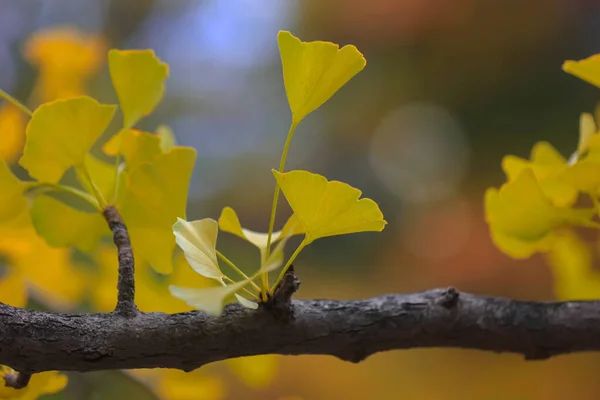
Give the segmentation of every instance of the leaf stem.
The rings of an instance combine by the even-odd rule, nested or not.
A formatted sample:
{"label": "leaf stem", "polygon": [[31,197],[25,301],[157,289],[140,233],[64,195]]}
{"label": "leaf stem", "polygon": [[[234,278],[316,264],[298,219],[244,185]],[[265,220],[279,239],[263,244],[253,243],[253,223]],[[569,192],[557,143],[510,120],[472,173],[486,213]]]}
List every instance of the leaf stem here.
{"label": "leaf stem", "polygon": [[[258,301],[260,301],[259,297],[254,293],[250,291],[244,287],[241,289],[254,299]],[[225,279],[231,283],[237,283],[237,282],[225,275],[224,278]]]}
{"label": "leaf stem", "polygon": [[101,208],[104,209],[108,206],[106,200],[92,179],[86,166],[83,163],[76,167],[86,179],[92,189],[94,197],[96,198]]}
{"label": "leaf stem", "polygon": [[14,105],[29,116],[30,117],[32,117],[33,112],[25,105],[12,96],[1,89],[0,90],[0,97],[4,98],[6,100]]}
{"label": "leaf stem", "polygon": [[240,269],[231,261],[219,251],[217,249],[216,251],[216,255],[236,272],[241,275],[244,279],[248,280],[256,290],[261,291],[261,288],[254,282]]}
{"label": "leaf stem", "polygon": [[302,241],[285,265],[282,269],[273,286],[271,287],[270,292],[273,293],[275,289],[284,276],[286,272],[292,264],[304,247],[305,247],[309,244],[306,240],[306,238],[302,240]]}
{"label": "leaf stem", "polygon": [[[265,260],[261,260],[264,262],[269,259],[273,230],[280,189],[279,185],[276,181],[276,185],[273,198],[269,225],[265,255]],[[279,167],[279,172],[283,173],[291,141],[298,123],[293,120],[290,126],[289,130],[283,150]],[[265,290],[269,287],[268,282],[268,273],[263,273],[261,277],[262,284]]]}
{"label": "leaf stem", "polygon": [[51,190],[67,193],[77,197],[88,203],[97,210],[101,212],[103,209],[100,205],[96,198],[91,195],[90,194],[75,188],[63,185],[57,184],[46,183],[38,182],[26,182],[26,190],[45,187]]}

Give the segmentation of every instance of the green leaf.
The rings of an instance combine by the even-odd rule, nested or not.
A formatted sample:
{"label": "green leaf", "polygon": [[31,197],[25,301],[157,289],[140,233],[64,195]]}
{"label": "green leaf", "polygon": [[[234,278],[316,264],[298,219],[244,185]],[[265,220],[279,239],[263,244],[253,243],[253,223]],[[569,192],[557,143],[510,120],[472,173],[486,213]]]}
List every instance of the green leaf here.
{"label": "green leaf", "polygon": [[12,173],[4,161],[0,159],[0,188],[1,186],[0,196],[0,224],[2,225],[20,222],[23,217],[27,215],[28,207],[27,201],[23,194],[26,186]]}
{"label": "green leaf", "polygon": [[73,209],[60,201],[45,195],[35,197],[30,210],[33,225],[38,234],[43,237],[50,246],[59,247],[68,247],[73,246],[84,252],[90,252],[96,247],[102,237],[111,235],[104,218],[97,213],[88,213]]}
{"label": "green leaf", "polygon": [[174,147],[168,152],[160,155],[148,163],[142,164],[126,174],[125,190],[120,193],[118,201],[118,208],[121,212],[130,232],[132,244],[157,272],[168,273],[172,271],[172,255],[175,245],[175,238],[171,228],[178,218],[185,218],[189,182],[195,161],[196,153],[195,149],[184,147]]}
{"label": "green leaf", "polygon": [[151,113],[160,101],[165,91],[164,83],[168,75],[168,65],[162,62],[155,54],[153,50],[113,50],[109,51],[108,55],[110,75],[121,106],[124,117],[124,128],[132,128],[142,117]]}
{"label": "green leaf", "polygon": [[32,177],[42,182],[57,183],[62,177],[68,168],[82,164],[91,147],[107,126],[112,119],[116,106],[99,104],[96,100],[88,97],[77,97],[64,100],[59,100],[44,104],[35,110],[26,130],[26,142],[22,157],[19,162],[29,173]]}
{"label": "green leaf", "polygon": [[176,286],[170,286],[169,289],[172,295],[183,300],[189,305],[197,309],[205,312],[214,316],[218,316],[222,313],[226,299],[240,290],[251,281],[245,280],[225,286],[206,288],[184,288]]}
{"label": "green leaf", "polygon": [[386,223],[378,206],[373,200],[365,198],[359,199],[363,192],[345,183],[337,181],[329,181],[323,176],[305,171],[293,171],[282,173],[272,170],[283,193],[306,233],[305,244],[309,244],[316,239],[329,236],[368,231],[382,231]]}
{"label": "green leaf", "polygon": [[[235,235],[251,243],[260,249],[262,254],[266,249],[268,234],[257,232],[244,228],[243,228],[235,211],[230,207],[224,207],[218,221],[221,230]],[[302,226],[297,219],[295,215],[292,215],[285,224],[281,231],[272,232],[272,239],[271,243],[276,243],[279,239],[289,235],[303,234]]]}
{"label": "green leaf", "polygon": [[156,134],[159,136],[161,149],[164,153],[173,147],[177,145],[177,142],[174,134],[170,127],[166,125],[159,125],[156,130]]}
{"label": "green leaf", "polygon": [[189,222],[179,218],[173,227],[176,243],[183,251],[186,259],[194,271],[203,276],[209,278],[214,279],[222,283],[224,276],[219,267],[216,252],[216,244],[218,232],[218,225],[215,220],[208,218],[196,221]]}

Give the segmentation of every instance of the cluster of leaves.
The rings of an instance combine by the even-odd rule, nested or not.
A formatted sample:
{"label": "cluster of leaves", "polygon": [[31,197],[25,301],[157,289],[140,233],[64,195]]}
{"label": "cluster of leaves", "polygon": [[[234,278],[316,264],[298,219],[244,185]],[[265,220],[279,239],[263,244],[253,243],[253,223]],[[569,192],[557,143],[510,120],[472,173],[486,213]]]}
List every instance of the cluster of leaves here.
{"label": "cluster of leaves", "polygon": [[[592,267],[592,251],[582,238],[580,228],[599,229],[600,205],[600,132],[596,124],[597,116],[583,112],[580,117],[579,140],[576,150],[567,160],[549,142],[540,142],[534,145],[529,160],[510,155],[504,157],[501,164],[508,180],[499,189],[489,188],[485,194],[485,211],[492,238],[497,247],[513,258],[527,258],[536,253],[545,253],[554,271],[556,292],[558,298],[573,299],[597,298],[600,294],[600,276]],[[564,71],[600,87],[600,54],[580,61],[566,61],[563,66]]]}
{"label": "cluster of leaves", "polygon": [[[179,219],[174,226],[176,240],[192,268],[201,275],[219,282],[221,287],[195,289],[172,286],[171,292],[191,305],[214,315],[221,314],[225,300],[234,295],[243,306],[256,309],[259,302],[267,300],[302,249],[317,239],[329,236],[368,231],[381,231],[386,223],[376,202],[366,198],[360,199],[361,192],[347,184],[336,181],[328,181],[325,177],[303,170],[284,172],[289,147],[296,128],[305,117],[323,104],[366,65],[364,57],[354,46],[348,45],[341,48],[330,42],[303,42],[288,32],[282,31],[278,36],[286,92],[292,115],[292,121],[282,154],[279,170],[273,170],[276,181],[268,233],[259,233],[243,228],[234,210],[228,207],[224,208],[218,221],[209,218],[190,222]],[[252,276],[248,276],[216,249],[218,228],[250,242],[260,250],[260,265]],[[280,231],[274,232],[275,213],[280,189],[294,212]],[[292,235],[304,235],[303,240],[290,257],[284,262],[284,248],[287,241]],[[241,280],[236,281],[224,274],[217,263],[219,257],[241,276]],[[271,287],[267,275],[284,265]]]}
{"label": "cluster of leaves", "polygon": [[[315,240],[323,237],[366,231],[381,231],[386,223],[376,203],[369,199],[360,199],[361,191],[350,186],[307,171],[284,171],[285,163],[295,129],[306,116],[319,107],[366,65],[365,59],[354,46],[339,47],[329,42],[303,42],[286,31],[278,35],[286,91],[292,114],[292,120],[278,170],[273,170],[275,189],[268,233],[259,233],[243,228],[235,211],[229,207],[224,208],[218,220],[186,221],[187,192],[196,153],[193,148],[178,146],[168,126],[158,126],[155,132],[139,131],[136,127],[140,120],[154,111],[164,94],[169,67],[150,50],[109,50],[108,66],[122,115],[122,127],[105,143],[106,132],[119,106],[101,103],[85,95],[84,81],[99,69],[101,62],[98,54],[105,51],[103,41],[68,29],[59,29],[34,36],[27,44],[25,54],[40,70],[38,82],[28,102],[37,105],[34,111],[2,91],[0,95],[8,100],[0,108],[0,126],[10,133],[10,140],[0,145],[0,183],[4,189],[1,194],[0,233],[5,240],[0,245],[1,253],[9,255],[9,264],[20,265],[1,281],[3,301],[23,307],[27,300],[25,281],[32,283],[51,307],[63,308],[65,301],[74,305],[89,291],[93,310],[108,311],[114,306],[117,261],[114,250],[107,244],[111,234],[101,214],[107,206],[115,206],[128,226],[135,255],[138,286],[136,301],[141,310],[176,312],[188,309],[179,298],[193,307],[218,315],[233,296],[246,307],[255,308],[269,297],[300,251]],[[248,276],[215,248],[219,229],[238,236],[258,247],[261,256],[254,273]],[[28,390],[33,391],[38,380],[46,388],[39,393],[51,393],[65,386],[66,377],[53,373],[35,374]],[[149,379],[155,390],[167,397],[172,387],[184,388],[174,372]],[[281,190],[294,212],[280,231],[274,231],[275,212]],[[271,375],[273,363],[267,359],[262,363],[252,358],[252,371],[263,371],[247,382],[258,382]],[[87,255],[74,264],[84,264],[87,256],[100,270],[93,273],[72,267],[71,248]],[[304,235],[301,243],[286,261],[283,248],[292,235]],[[19,180],[9,165],[17,160],[31,179]],[[237,281],[221,271],[219,259],[242,277]],[[161,281],[172,284],[169,291],[153,279],[150,269],[167,277]],[[230,362],[234,371],[248,370],[249,362],[241,359]],[[280,273],[271,286],[268,274],[279,269]],[[184,288],[178,285],[184,282],[202,287]],[[25,393],[10,389],[15,397]],[[216,286],[206,285],[211,279],[218,282]],[[147,374],[134,372],[143,381]],[[184,252],[175,252],[176,243]]]}

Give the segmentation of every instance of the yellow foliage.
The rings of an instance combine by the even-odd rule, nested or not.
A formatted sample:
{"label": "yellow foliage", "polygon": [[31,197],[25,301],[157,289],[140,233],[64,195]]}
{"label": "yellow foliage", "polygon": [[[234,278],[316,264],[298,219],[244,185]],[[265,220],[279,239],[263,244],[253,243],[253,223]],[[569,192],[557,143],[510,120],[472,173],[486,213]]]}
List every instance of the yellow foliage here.
{"label": "yellow foliage", "polygon": [[293,125],[296,125],[310,113],[322,105],[355,75],[365,67],[366,63],[365,59],[355,46],[348,45],[341,48],[333,43],[320,41],[308,42],[303,42],[289,32],[281,31],[278,35],[278,40],[283,70],[284,82],[288,100],[292,113]]}
{"label": "yellow foliage", "polygon": [[42,182],[57,183],[69,167],[82,165],[87,154],[94,143],[106,128],[113,116],[116,106],[108,105],[102,105],[92,98],[84,96],[63,100],[59,100],[44,104],[35,110],[26,130],[27,137],[23,155],[19,161],[20,165],[27,169],[32,177]]}
{"label": "yellow foliage", "polygon": [[37,104],[57,99],[82,95],[86,93],[85,86],[86,81],[99,70],[103,64],[106,53],[106,42],[99,36],[85,33],[71,27],[59,27],[40,31],[32,35],[27,41],[23,50],[24,57],[31,63],[39,69],[39,77],[34,90],[34,99]]}
{"label": "yellow foliage", "polygon": [[17,107],[7,102],[0,104],[0,129],[2,141],[0,139],[0,159],[5,161],[6,163],[11,164],[17,160],[22,150],[25,140],[26,115]]}
{"label": "yellow foliage", "polygon": [[[29,383],[24,389],[14,389],[0,384],[0,399],[26,400],[35,400],[44,395],[56,393],[63,389],[67,383],[67,376],[60,374],[56,371],[47,371],[49,372],[44,372],[33,374]],[[16,372],[8,367],[2,366],[2,378],[8,374],[13,374]]]}
{"label": "yellow foliage", "polygon": [[590,220],[595,213],[594,209],[573,209],[554,206],[542,191],[531,168],[523,170],[517,178],[504,184],[500,189],[490,188],[485,192],[485,202],[486,220],[490,226],[492,237],[499,248],[508,254],[516,258],[525,258],[537,251],[548,251],[552,232],[556,228],[569,225],[584,226],[598,226]]}
{"label": "yellow foliage", "polygon": [[168,66],[159,59],[152,50],[128,50],[124,51],[112,49],[108,55],[109,68],[114,88],[115,88],[124,117],[124,128],[132,128],[142,117],[151,113],[162,98],[165,88],[164,83],[168,75]]}
{"label": "yellow foliage", "polygon": [[306,234],[305,243],[310,243],[316,239],[329,236],[368,231],[382,231],[387,222],[383,219],[383,215],[378,206],[372,199],[360,198],[362,192],[345,183],[337,181],[328,181],[325,177],[305,171],[294,171],[283,173],[273,171],[280,187]]}
{"label": "yellow foliage", "polygon": [[546,255],[554,276],[554,290],[558,299],[563,300],[590,300],[600,298],[600,273],[593,268],[592,257],[592,250],[589,244],[585,243],[575,233],[568,231],[561,232],[560,238],[554,244],[551,251]]}
{"label": "yellow foliage", "polygon": [[564,71],[577,77],[598,87],[600,87],[600,54],[597,54],[585,59],[578,61],[569,60],[564,62],[563,67],[562,67]]}
{"label": "yellow foliage", "polygon": [[539,142],[533,148],[531,154],[531,160],[527,160],[511,155],[505,156],[502,161],[502,167],[506,175],[509,182],[515,181],[525,169],[531,169],[543,193],[551,200],[553,204],[559,207],[564,207],[572,205],[576,201],[578,194],[577,189],[561,178],[560,174],[567,170],[568,166],[565,158],[550,144],[546,142]]}
{"label": "yellow foliage", "polygon": [[118,200],[118,207],[121,212],[130,232],[132,244],[143,258],[149,262],[154,269],[161,273],[169,273],[172,269],[172,259],[175,241],[171,228],[178,218],[185,218],[189,182],[194,164],[196,155],[195,148],[175,147],[153,159],[151,163],[145,163],[132,170],[126,177],[126,195]]}
{"label": "yellow foliage", "polygon": [[274,379],[277,373],[278,365],[278,356],[274,355],[259,355],[261,356],[243,357],[228,360],[227,364],[243,383],[252,388],[262,388],[268,386]]}

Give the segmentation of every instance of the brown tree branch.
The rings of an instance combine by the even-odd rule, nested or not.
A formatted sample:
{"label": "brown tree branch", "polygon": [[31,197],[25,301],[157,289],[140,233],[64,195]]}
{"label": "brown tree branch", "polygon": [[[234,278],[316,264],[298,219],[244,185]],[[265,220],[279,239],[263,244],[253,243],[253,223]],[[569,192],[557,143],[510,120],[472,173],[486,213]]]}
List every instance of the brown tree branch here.
{"label": "brown tree branch", "polygon": [[236,304],[229,305],[221,317],[215,318],[198,311],[169,315],[161,313],[139,313],[130,319],[116,313],[98,314],[73,314],[32,311],[0,304],[0,362],[27,374],[49,370],[93,371],[97,370],[166,367],[192,370],[208,363],[235,357],[263,354],[281,354],[286,355],[319,354],[332,355],[347,361],[358,362],[375,353],[386,350],[431,347],[450,347],[522,354],[528,359],[543,359],[561,354],[600,350],[600,301],[564,302],[527,302],[478,296],[449,289],[439,289],[416,294],[384,296],[361,301],[301,300],[292,301],[293,319],[281,320],[263,306],[256,311],[245,309]]}
{"label": "brown tree branch", "polygon": [[107,206],[103,213],[104,217],[108,224],[113,234],[114,242],[118,250],[118,259],[119,263],[117,288],[118,292],[117,304],[114,312],[126,317],[131,318],[136,316],[139,312],[135,304],[134,298],[135,294],[135,282],[134,278],[135,272],[135,266],[132,248],[127,229],[120,215],[115,207],[111,206]]}

